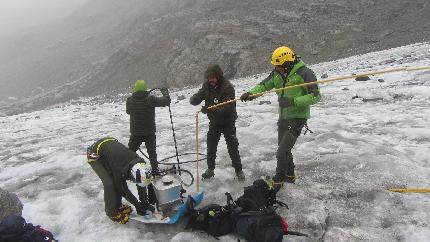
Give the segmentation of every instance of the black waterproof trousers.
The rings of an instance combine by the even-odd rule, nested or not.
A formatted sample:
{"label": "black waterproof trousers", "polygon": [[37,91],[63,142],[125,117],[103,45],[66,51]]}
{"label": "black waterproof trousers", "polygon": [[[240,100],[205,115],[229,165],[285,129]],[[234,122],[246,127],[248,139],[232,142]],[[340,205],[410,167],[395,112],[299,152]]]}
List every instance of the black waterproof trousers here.
{"label": "black waterproof trousers", "polygon": [[157,158],[156,147],[156,137],[155,133],[151,133],[153,134],[145,135],[131,135],[129,141],[128,145],[129,149],[135,152],[137,151],[143,142],[145,142],[146,149],[149,157],[150,162],[152,169],[154,169],[158,168]]}
{"label": "black waterproof trousers", "polygon": [[295,176],[294,170],[295,166],[293,160],[293,156],[291,151],[301,133],[302,128],[303,128],[307,121],[306,119],[286,119],[278,121],[278,148],[276,156],[277,158],[277,165],[276,172],[277,176],[283,177],[288,176]]}
{"label": "black waterproof trousers", "polygon": [[215,163],[217,148],[220,138],[221,134],[223,134],[226,142],[229,155],[232,161],[232,165],[235,169],[236,172],[242,171],[242,166],[238,148],[239,144],[238,140],[236,136],[236,131],[235,122],[230,124],[216,125],[210,123],[209,128],[207,135],[207,164],[209,169],[215,169]]}

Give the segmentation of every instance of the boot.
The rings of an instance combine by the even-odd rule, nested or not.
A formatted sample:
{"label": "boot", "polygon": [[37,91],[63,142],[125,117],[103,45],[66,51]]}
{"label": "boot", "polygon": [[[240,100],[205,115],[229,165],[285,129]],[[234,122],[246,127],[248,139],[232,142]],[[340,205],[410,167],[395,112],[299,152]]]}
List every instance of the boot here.
{"label": "boot", "polygon": [[150,205],[147,201],[143,201],[141,202],[134,207],[136,207],[136,211],[138,215],[144,216],[148,214],[149,211],[151,214],[154,213],[155,209],[154,206]]}
{"label": "boot", "polygon": [[277,192],[283,187],[285,180],[285,176],[280,174],[276,174],[272,179],[273,179],[273,186],[275,191]]}
{"label": "boot", "polygon": [[202,174],[202,178],[204,179],[208,179],[214,177],[214,171],[213,169],[209,169],[209,168]]}
{"label": "boot", "polygon": [[237,173],[236,171],[236,176],[239,182],[240,181],[245,181],[245,175],[243,171],[238,171]]}
{"label": "boot", "polygon": [[285,176],[285,182],[295,184],[296,176],[294,175],[289,175]]}
{"label": "boot", "polygon": [[118,210],[119,213],[128,214],[128,215],[131,214],[131,213],[133,210],[131,206],[124,204],[122,204],[120,208]]}

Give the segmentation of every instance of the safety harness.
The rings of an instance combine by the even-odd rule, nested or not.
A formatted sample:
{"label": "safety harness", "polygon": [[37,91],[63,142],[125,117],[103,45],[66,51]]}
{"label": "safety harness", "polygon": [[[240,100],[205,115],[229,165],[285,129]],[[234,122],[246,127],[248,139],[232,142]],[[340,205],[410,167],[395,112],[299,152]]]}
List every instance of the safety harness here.
{"label": "safety harness", "polygon": [[[99,153],[102,145],[107,142],[112,141],[117,141],[116,139],[112,138],[104,138],[95,143],[89,147],[88,146],[87,153],[87,162],[90,163],[97,161],[100,157],[100,155]],[[96,145],[97,143],[97,147]]]}

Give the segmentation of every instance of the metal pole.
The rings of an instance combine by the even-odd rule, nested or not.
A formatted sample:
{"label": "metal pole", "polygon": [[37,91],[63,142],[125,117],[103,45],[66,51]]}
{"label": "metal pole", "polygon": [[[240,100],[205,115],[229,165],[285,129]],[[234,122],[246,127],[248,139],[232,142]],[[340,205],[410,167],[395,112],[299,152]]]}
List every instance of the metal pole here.
{"label": "metal pole", "polygon": [[196,118],[196,176],[197,174],[196,180],[197,192],[199,192],[199,183],[200,179],[199,174],[199,112],[201,111],[197,111],[195,116]]}
{"label": "metal pole", "polygon": [[170,104],[168,107],[169,111],[171,124],[173,135],[175,149],[177,162],[178,163],[178,167],[179,175],[181,175],[181,171],[180,166],[179,158],[177,145],[175,133],[173,122],[171,109]]}

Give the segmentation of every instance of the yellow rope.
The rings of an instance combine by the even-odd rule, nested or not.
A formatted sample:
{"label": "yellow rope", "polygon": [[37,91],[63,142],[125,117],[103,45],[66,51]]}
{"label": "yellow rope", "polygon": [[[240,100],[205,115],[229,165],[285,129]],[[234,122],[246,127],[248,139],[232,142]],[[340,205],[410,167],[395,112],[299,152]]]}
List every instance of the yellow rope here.
{"label": "yellow rope", "polygon": [[[276,92],[290,89],[298,87],[306,86],[324,83],[332,82],[336,81],[349,79],[358,77],[363,76],[375,75],[395,72],[406,71],[411,71],[430,70],[430,66],[425,66],[421,67],[417,67],[413,68],[403,67],[396,68],[384,70],[379,71],[367,72],[357,74],[353,74],[345,76],[330,78],[319,81],[312,82],[306,83],[290,86],[283,88],[274,89],[264,92],[250,95],[250,97],[256,97],[264,95],[268,93]],[[222,106],[231,103],[236,102],[241,100],[237,98],[208,107],[208,110]]]}
{"label": "yellow rope", "polygon": [[[303,86],[325,83],[354,78],[362,76],[375,75],[387,73],[397,72],[404,71],[411,71],[430,70],[430,66],[423,66],[421,67],[413,67],[415,68],[407,67],[401,67],[390,69],[378,71],[367,72],[338,77],[330,78],[324,80],[301,84],[290,86],[284,88],[274,89],[264,92],[250,95],[250,97],[255,97],[264,95],[268,93],[276,92]],[[196,181],[197,189],[197,193],[199,190],[199,163],[198,161],[199,157],[198,152],[199,154],[199,135],[198,137],[199,127],[198,117],[200,110],[196,114],[196,137],[197,169],[197,183]],[[237,98],[211,106],[207,108],[208,110],[216,108],[225,105],[236,102],[241,100]],[[427,193],[429,189],[424,189]],[[391,190],[395,190],[397,189],[389,189]],[[423,192],[421,190],[418,192]]]}
{"label": "yellow rope", "polygon": [[430,193],[430,188],[391,188],[393,189],[389,189],[389,191],[393,192],[408,193]]}

